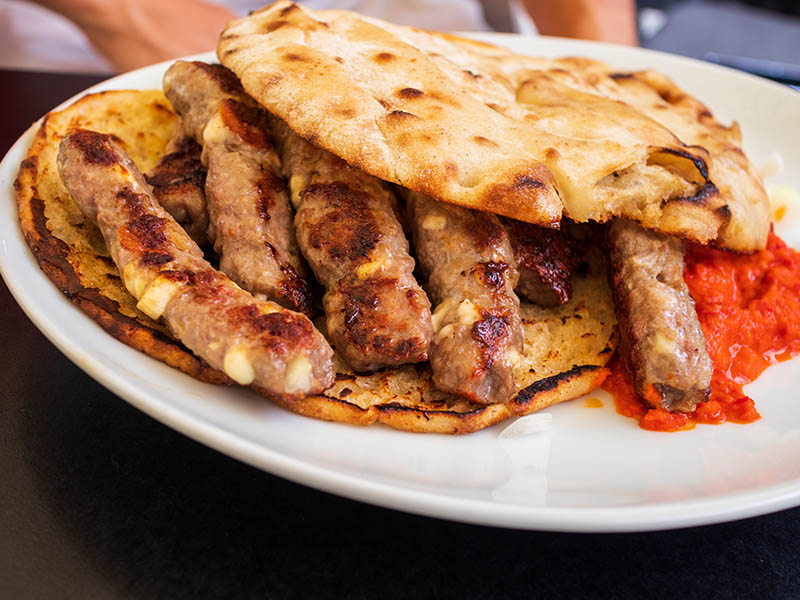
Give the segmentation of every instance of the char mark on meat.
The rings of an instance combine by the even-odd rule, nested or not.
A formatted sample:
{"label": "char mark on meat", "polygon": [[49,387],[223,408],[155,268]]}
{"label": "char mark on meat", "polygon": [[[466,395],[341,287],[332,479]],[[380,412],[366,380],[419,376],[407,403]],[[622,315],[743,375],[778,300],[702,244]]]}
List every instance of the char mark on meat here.
{"label": "char mark on meat", "polygon": [[206,177],[206,170],[201,161],[201,146],[181,131],[170,143],[164,156],[146,177],[158,201],[189,234],[198,245],[204,248],[208,243],[208,228],[209,220],[204,189]]}
{"label": "char mark on meat", "polygon": [[428,279],[427,289],[435,305],[433,316],[434,335],[430,355],[434,384],[440,389],[484,404],[507,401],[516,391],[514,372],[523,344],[519,300],[513,290],[519,276],[508,235],[496,216],[441,203],[416,193],[409,193],[408,206],[417,256]]}
{"label": "char mark on meat", "polygon": [[571,281],[572,275],[579,261],[574,251],[567,233],[563,230],[552,230],[504,217],[501,221],[508,233],[519,271],[519,280],[515,292],[524,299],[545,307],[552,307],[567,303],[571,297],[572,289]]}
{"label": "char mark on meat", "polygon": [[413,276],[414,261],[409,254],[408,243],[395,213],[396,198],[379,180],[347,165],[344,161],[298,137],[281,121],[271,116],[271,131],[281,153],[283,173],[289,182],[292,201],[297,210],[295,221],[297,239],[303,254],[326,291],[323,301],[328,333],[337,350],[353,369],[360,372],[427,360],[432,332],[429,300]]}
{"label": "char mark on meat", "polygon": [[617,219],[608,225],[606,233],[608,253],[609,276],[621,333],[621,347],[632,375],[636,391],[649,405],[673,411],[690,412],[708,398],[713,365],[707,351],[706,341],[695,310],[694,301],[683,278],[683,244],[680,239],[653,232],[646,231],[633,222]]}
{"label": "char mark on meat", "polygon": [[292,223],[292,212],[288,199],[286,186],[279,173],[279,159],[268,137],[266,112],[244,93],[232,73],[220,65],[176,61],[164,76],[164,91],[183,121],[184,129],[203,146],[202,159],[208,170],[205,187],[210,221],[209,234],[220,257],[220,268],[238,284],[249,291],[310,315],[313,311],[313,301],[305,263],[300,255]]}
{"label": "char mark on meat", "polygon": [[[294,398],[323,391],[334,382],[332,349],[306,316],[265,300],[255,298],[205,261],[201,250],[185,231],[160,205],[137,167],[110,136],[86,130],[78,130],[61,140],[58,157],[59,173],[69,193],[84,214],[97,223],[126,288],[138,300],[137,308],[152,319],[162,319],[173,334],[198,356],[240,384],[257,386],[269,394]],[[104,161],[95,160],[92,153],[102,149]]]}

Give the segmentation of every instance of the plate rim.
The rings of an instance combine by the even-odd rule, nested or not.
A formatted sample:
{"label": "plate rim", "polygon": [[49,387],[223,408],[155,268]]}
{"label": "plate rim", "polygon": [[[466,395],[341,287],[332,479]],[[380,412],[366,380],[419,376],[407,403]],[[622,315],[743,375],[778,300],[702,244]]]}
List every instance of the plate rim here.
{"label": "plate rim", "polygon": [[[98,358],[83,350],[76,340],[69,339],[24,287],[21,280],[9,263],[14,258],[9,251],[9,240],[0,237],[0,272],[12,296],[35,325],[64,355],[96,381],[133,406],[182,434],[250,465],[303,485],[356,500],[416,514],[476,524],[548,531],[591,532],[624,532],[669,529],[716,523],[760,515],[800,504],[800,478],[752,490],[696,499],[649,503],[631,506],[559,507],[543,505],[523,506],[452,496],[365,479],[303,460],[246,439],[159,400],[140,387],[108,370]],[[766,85],[794,97],[797,93],[779,84],[725,67],[653,50],[628,48],[594,42],[547,37],[529,38],[512,34],[480,33],[469,37],[500,43],[511,38],[534,47],[539,42],[561,44],[568,48],[602,47],[627,52],[655,54],[661,58],[722,71],[749,84]],[[39,118],[20,136],[0,163],[0,178],[8,171],[12,183],[19,165],[41,122]],[[53,109],[60,110],[85,94],[104,89],[116,89],[119,80],[129,79],[133,74],[164,69],[174,61],[169,60],[109,78],[76,94]],[[32,261],[36,263],[19,229],[18,219],[8,227],[17,233],[15,242],[20,242]],[[50,285],[63,302],[73,306],[52,284],[38,267],[33,277]],[[215,54],[208,52],[185,57],[190,60],[208,60]],[[13,214],[17,216],[15,197],[12,189]]]}

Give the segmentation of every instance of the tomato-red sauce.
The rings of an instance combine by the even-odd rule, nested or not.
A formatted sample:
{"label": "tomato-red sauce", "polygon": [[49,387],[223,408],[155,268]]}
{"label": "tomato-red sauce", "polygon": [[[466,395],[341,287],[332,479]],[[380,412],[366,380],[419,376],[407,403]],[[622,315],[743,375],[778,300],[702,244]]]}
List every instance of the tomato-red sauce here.
{"label": "tomato-red sauce", "polygon": [[743,393],[742,386],[754,380],[770,365],[800,353],[800,253],[790,248],[771,232],[766,249],[749,255],[737,254],[697,245],[689,245],[686,252],[684,278],[695,300],[698,317],[706,337],[709,354],[715,367],[712,379],[710,399],[690,414],[672,414],[662,409],[649,409],[636,395],[623,360],[615,358],[611,365],[612,373],[602,385],[614,397],[618,413],[638,419],[642,428],[659,431],[674,431],[693,428],[696,423],[719,424],[729,421],[747,424],[760,418],[753,401]]}

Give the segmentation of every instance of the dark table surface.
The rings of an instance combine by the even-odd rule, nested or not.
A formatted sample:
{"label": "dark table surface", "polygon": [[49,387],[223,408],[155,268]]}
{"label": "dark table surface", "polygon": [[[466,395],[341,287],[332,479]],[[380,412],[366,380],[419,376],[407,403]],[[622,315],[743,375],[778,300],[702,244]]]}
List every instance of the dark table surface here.
{"label": "dark table surface", "polygon": [[[636,534],[556,534],[481,527],[410,515],[347,500],[297,485],[245,465],[193,441],[146,416],[99,385],[63,356],[27,319],[4,284],[0,287],[0,598],[392,598],[582,598],[609,597],[800,598],[800,508],[738,522],[674,531]],[[99,80],[95,77],[0,71],[0,155],[4,153],[29,123],[63,99]]]}

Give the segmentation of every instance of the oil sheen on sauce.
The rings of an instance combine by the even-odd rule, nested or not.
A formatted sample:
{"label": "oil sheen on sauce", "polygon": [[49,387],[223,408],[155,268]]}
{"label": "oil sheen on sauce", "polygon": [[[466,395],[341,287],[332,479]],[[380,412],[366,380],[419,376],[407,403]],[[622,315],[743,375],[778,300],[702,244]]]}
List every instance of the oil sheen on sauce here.
{"label": "oil sheen on sauce", "polygon": [[641,428],[657,431],[675,431],[693,428],[696,423],[719,424],[729,421],[747,423],[761,418],[752,399],[743,394],[742,386],[754,380],[769,366],[800,353],[800,253],[788,246],[771,231],[766,249],[752,254],[737,254],[694,244],[687,245],[684,278],[696,303],[698,317],[707,340],[708,351],[715,367],[712,379],[710,399],[690,414],[672,413],[662,409],[649,409],[636,395],[623,360],[616,356],[611,365],[612,372],[602,385],[613,396],[619,413],[637,419]]}

